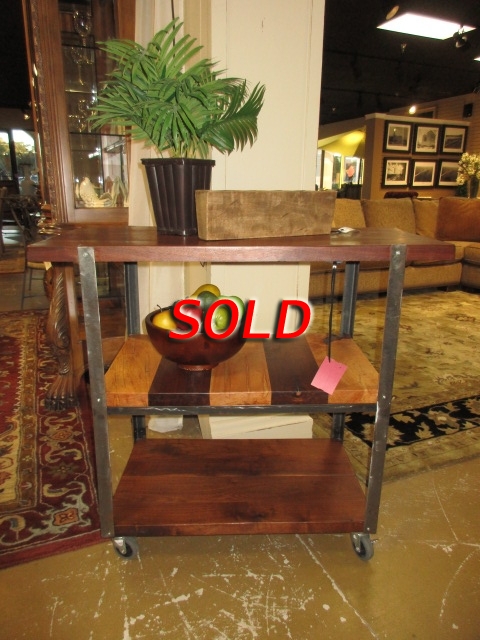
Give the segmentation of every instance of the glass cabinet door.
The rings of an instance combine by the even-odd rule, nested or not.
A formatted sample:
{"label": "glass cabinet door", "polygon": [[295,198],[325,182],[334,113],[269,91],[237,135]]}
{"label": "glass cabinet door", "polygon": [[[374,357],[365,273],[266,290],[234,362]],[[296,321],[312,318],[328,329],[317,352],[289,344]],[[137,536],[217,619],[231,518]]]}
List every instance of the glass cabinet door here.
{"label": "glass cabinet door", "polygon": [[[87,0],[83,2],[60,2],[61,41],[65,92],[73,182],[74,202],[76,208],[95,208],[108,209],[127,206],[128,197],[127,170],[125,138],[122,131],[115,128],[104,128],[100,131],[92,130],[88,118],[95,107],[98,85],[108,72],[105,54],[98,49],[95,31],[98,24],[107,25],[110,17],[105,15],[105,5]],[[94,13],[102,7],[101,22]]]}

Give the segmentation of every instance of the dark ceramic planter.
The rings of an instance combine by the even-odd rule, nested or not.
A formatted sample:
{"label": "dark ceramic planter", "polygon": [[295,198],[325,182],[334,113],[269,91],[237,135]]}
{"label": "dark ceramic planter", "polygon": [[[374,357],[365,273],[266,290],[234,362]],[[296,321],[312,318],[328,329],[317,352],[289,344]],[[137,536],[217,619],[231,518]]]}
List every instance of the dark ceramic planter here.
{"label": "dark ceramic planter", "polygon": [[195,203],[195,190],[210,190],[212,168],[215,164],[214,160],[191,159],[181,158],[155,158],[151,159],[142,159],[146,172],[155,219],[157,229],[161,234],[186,236],[197,235],[197,223]]}

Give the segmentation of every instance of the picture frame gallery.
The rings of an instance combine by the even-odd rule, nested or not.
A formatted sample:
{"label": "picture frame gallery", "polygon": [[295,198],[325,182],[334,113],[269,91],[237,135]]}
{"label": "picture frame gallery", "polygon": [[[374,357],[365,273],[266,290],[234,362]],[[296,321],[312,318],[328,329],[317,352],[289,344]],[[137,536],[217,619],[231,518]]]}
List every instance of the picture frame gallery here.
{"label": "picture frame gallery", "polygon": [[[422,122],[385,121],[383,150],[384,154],[384,160],[381,187],[397,187],[428,188],[436,187],[455,188],[457,184],[458,163],[461,154],[465,152],[468,127],[445,124],[441,124],[437,122],[427,123],[425,118]],[[438,156],[448,156],[443,158]]]}

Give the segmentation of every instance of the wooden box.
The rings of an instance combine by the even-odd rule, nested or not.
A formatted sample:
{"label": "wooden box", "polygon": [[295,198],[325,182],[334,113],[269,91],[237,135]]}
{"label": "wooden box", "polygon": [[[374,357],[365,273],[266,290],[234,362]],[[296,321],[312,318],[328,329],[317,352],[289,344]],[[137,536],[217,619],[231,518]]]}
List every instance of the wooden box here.
{"label": "wooden box", "polygon": [[322,191],[268,191],[196,190],[196,208],[199,239],[212,240],[313,235],[330,234],[333,217],[336,194],[334,190]]}

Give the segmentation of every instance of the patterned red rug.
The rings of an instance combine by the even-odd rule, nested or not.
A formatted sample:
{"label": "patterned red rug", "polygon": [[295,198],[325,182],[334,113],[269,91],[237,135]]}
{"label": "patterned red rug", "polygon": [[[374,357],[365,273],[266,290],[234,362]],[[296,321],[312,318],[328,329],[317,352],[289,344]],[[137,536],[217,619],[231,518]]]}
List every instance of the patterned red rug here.
{"label": "patterned red rug", "polygon": [[100,542],[99,523],[95,485],[92,422],[87,400],[79,407],[59,412],[47,411],[44,405],[45,392],[54,378],[55,362],[46,340],[46,312],[26,311],[0,314],[0,569]]}

